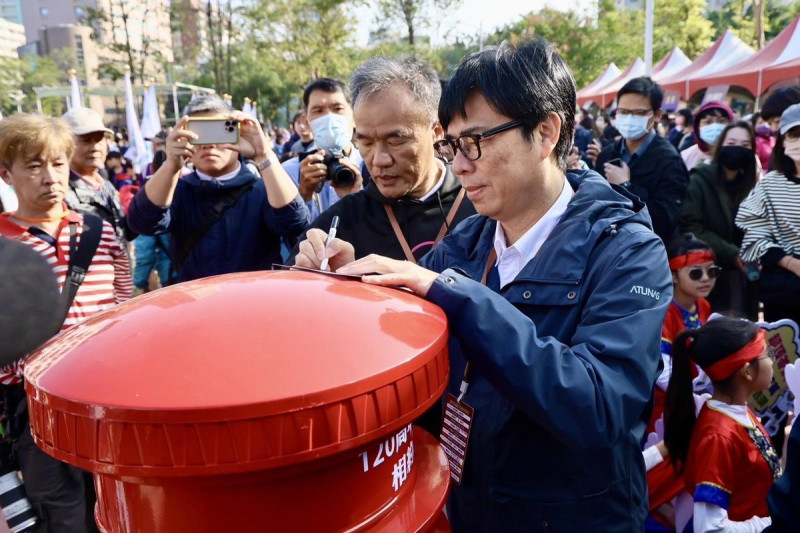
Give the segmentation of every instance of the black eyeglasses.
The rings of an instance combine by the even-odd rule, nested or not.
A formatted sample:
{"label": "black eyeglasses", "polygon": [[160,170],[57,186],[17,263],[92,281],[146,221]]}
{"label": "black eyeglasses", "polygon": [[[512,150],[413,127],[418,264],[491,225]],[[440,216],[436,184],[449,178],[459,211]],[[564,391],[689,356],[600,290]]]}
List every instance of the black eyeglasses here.
{"label": "black eyeglasses", "polygon": [[480,141],[509,130],[522,126],[523,122],[519,120],[513,120],[478,134],[468,134],[460,136],[454,139],[446,138],[435,142],[434,147],[438,155],[447,162],[451,162],[454,160],[457,148],[469,161],[475,161],[481,157]]}
{"label": "black eyeglasses", "polygon": [[700,267],[696,267],[692,268],[688,271],[688,275],[690,279],[694,281],[698,281],[702,279],[704,273],[707,273],[709,279],[716,279],[722,273],[722,268],[718,266],[714,265],[706,268]]}

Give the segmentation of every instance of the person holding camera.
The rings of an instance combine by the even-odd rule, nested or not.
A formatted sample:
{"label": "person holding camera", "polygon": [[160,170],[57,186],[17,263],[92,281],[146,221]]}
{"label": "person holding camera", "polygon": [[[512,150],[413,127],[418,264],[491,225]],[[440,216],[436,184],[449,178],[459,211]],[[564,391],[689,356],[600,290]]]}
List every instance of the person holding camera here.
{"label": "person holding camera", "polygon": [[[280,165],[269,141],[257,121],[239,112],[235,112],[218,96],[199,96],[188,104],[181,119],[166,140],[167,159],[131,202],[128,214],[130,226],[143,235],[170,233],[172,258],[179,273],[178,281],[186,281],[219,274],[268,269],[275,263],[281,263],[280,238],[294,239],[304,231],[308,224],[308,213],[295,185]],[[239,141],[234,144],[192,144],[199,136],[185,127],[192,118],[218,118],[239,121],[240,128]],[[186,160],[192,161],[195,170],[181,178],[181,173]]]}
{"label": "person holding camera", "polygon": [[303,98],[306,113],[297,122],[310,129],[312,142],[307,150],[284,162],[283,167],[296,184],[308,208],[310,224],[324,211],[344,196],[361,190],[363,183],[362,172],[363,160],[359,152],[352,144],[353,128],[353,112],[347,88],[343,82],[330,78],[318,78],[305,88]]}

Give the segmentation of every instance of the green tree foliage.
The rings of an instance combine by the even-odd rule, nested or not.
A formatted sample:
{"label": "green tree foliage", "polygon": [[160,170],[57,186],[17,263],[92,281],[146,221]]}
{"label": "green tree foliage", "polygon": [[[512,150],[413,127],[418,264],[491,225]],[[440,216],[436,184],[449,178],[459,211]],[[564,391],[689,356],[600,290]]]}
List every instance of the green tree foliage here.
{"label": "green tree foliage", "polygon": [[377,23],[385,28],[399,25],[405,27],[407,43],[411,48],[416,47],[417,35],[419,29],[430,26],[430,21],[437,20],[440,16],[457,5],[456,0],[378,0],[377,5],[379,12]]}
{"label": "green tree foliage", "polygon": [[[26,96],[21,102],[21,107],[24,112],[36,112],[36,95],[33,88],[42,87],[54,87],[66,85],[68,81],[68,70],[77,66],[77,59],[72,48],[55,49],[47,56],[27,56],[20,59],[0,58],[0,69],[4,74],[0,79],[0,109],[5,115],[16,111],[16,105],[10,95],[15,91],[20,91]],[[64,113],[66,104],[63,98],[43,98],[42,103],[42,112],[49,116],[58,116]]]}
{"label": "green tree foliage", "polygon": [[705,16],[706,0],[655,0],[653,51],[654,61],[658,61],[668,53],[673,47],[678,46],[689,58],[696,58],[712,45],[714,32],[713,25]]}
{"label": "green tree foliage", "polygon": [[[237,71],[248,77],[259,75],[273,83],[268,87],[249,80],[241,84],[256,89],[266,96],[266,100],[254,93],[246,96],[258,99],[262,111],[267,106],[273,117],[280,107],[285,111],[284,119],[291,111],[288,107],[299,107],[297,100],[307,82],[320,77],[332,77],[347,80],[361,57],[354,44],[354,18],[351,11],[355,5],[349,0],[276,0],[269,2],[250,0],[240,10],[245,34],[248,38],[234,56],[236,66],[232,66],[235,80]],[[246,70],[249,63],[251,70]]]}
{"label": "green tree foliage", "polygon": [[[537,37],[551,41],[571,67],[579,88],[584,86],[597,76],[609,63],[614,62],[623,70],[638,57],[644,57],[644,10],[618,8],[613,0],[599,0],[597,18],[575,12],[563,12],[548,7],[525,15],[522,19],[499,30],[489,38],[494,43],[506,39],[516,44]],[[655,0],[653,56],[655,63],[666,55],[673,47],[678,46],[690,57],[697,57],[712,44],[713,26],[704,16],[705,0]]]}
{"label": "green tree foliage", "polygon": [[[575,12],[565,12],[549,8],[530,13],[514,23],[502,28],[489,37],[486,44],[495,44],[507,39],[515,45],[535,38],[543,38],[553,43],[561,56],[565,59],[572,69],[579,88],[585,85],[600,73],[612,61],[623,69],[638,56],[643,55],[643,18],[640,11],[617,8],[613,0],[600,0],[598,7],[598,16],[596,21],[588,15]],[[620,31],[625,27],[629,31]]]}
{"label": "green tree foliage", "polygon": [[[714,39],[722,35],[726,29],[731,29],[739,38],[752,47],[757,48],[758,38],[755,26],[753,7],[753,2],[744,0],[730,0],[720,10],[709,13],[708,17],[713,27]],[[766,0],[765,8],[764,27],[765,37],[767,41],[771,40],[791,22],[796,16],[800,15],[800,0],[796,0],[790,3],[785,3],[781,0]]]}

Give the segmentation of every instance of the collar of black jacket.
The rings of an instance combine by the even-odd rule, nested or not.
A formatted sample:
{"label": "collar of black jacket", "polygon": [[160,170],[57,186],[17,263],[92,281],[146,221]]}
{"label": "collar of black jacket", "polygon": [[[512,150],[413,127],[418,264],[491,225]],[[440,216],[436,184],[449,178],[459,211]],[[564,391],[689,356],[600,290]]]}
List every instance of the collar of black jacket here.
{"label": "collar of black jacket", "polygon": [[381,194],[380,190],[373,180],[364,191],[367,196],[384,204],[391,205],[396,205],[399,203],[419,203],[423,204],[430,203],[439,203],[439,197],[443,201],[451,196],[455,197],[461,188],[460,181],[453,172],[450,164],[445,164],[445,179],[438,193],[423,201],[406,196],[396,199],[390,199]]}

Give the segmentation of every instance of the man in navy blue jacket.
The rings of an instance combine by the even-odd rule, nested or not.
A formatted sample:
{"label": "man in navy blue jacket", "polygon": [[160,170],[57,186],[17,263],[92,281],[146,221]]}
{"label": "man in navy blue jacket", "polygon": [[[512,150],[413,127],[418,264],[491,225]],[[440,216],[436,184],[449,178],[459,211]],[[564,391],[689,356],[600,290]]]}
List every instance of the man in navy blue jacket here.
{"label": "man in navy blue jacket", "polygon": [[[293,182],[281,166],[258,122],[240,113],[235,113],[217,96],[205,96],[197,98],[187,106],[181,119],[166,140],[167,159],[131,202],[127,223],[139,233],[148,235],[170,232],[173,258],[179,263],[179,282],[226,273],[269,269],[273,263],[281,263],[280,238],[285,237],[291,242],[307,228],[308,211]],[[240,141],[234,145],[191,145],[198,136],[185,128],[188,117],[233,117],[240,121]],[[232,190],[244,189],[233,205],[223,211],[222,216],[202,235],[195,233],[202,221]],[[195,171],[181,178],[184,159],[191,159]],[[253,159],[256,168],[244,164],[242,158]]]}
{"label": "man in navy blue jacket", "polygon": [[660,329],[673,292],[664,246],[654,233],[643,202],[590,171],[565,174],[574,123],[575,85],[569,68],[548,43],[539,40],[517,49],[507,43],[466,56],[443,92],[438,115],[448,137],[436,143],[440,156],[450,159],[479,215],[465,220],[417,265],[372,255],[353,262],[353,249],[347,242],[334,240],[326,251],[324,232],[310,229],[297,257],[298,265],[318,266],[320,257],[329,256],[331,267],[341,273],[366,274],[365,283],[406,287],[442,307],[449,318],[452,392],[457,395],[467,361],[470,369],[462,402],[475,409],[461,485],[453,488],[448,514],[454,531],[572,531],[641,532],[648,509],[645,473],[639,446],[649,417],[652,388],[658,374]]}

